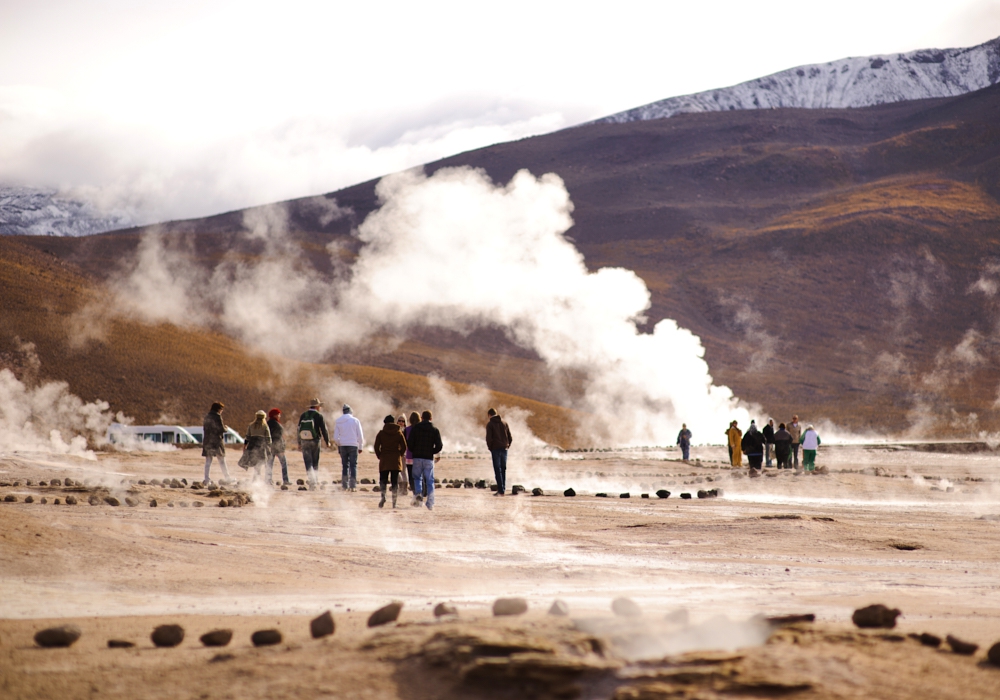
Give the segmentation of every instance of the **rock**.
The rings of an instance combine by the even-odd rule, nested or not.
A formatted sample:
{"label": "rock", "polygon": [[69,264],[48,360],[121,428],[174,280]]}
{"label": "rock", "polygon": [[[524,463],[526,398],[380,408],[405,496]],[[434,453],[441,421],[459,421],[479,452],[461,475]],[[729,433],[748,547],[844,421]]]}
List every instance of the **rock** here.
{"label": "rock", "polygon": [[951,635],[946,635],[946,641],[954,653],[964,655],[973,655],[978,649],[980,645],[961,640]]}
{"label": "rock", "polygon": [[685,609],[681,608],[673,611],[667,614],[664,619],[669,623],[685,625],[689,623],[689,612]]}
{"label": "rock", "polygon": [[613,600],[611,604],[611,608],[614,614],[623,617],[642,617],[642,608],[628,597],[618,597]]}
{"label": "rock", "polygon": [[196,501],[192,503],[192,507],[199,508],[204,507],[204,503],[200,501]]}
{"label": "rock", "polygon": [[302,486],[305,485],[305,481],[302,479],[298,479],[297,478],[296,483],[298,486]]}
{"label": "rock", "polygon": [[626,493],[620,493],[619,498],[622,499],[626,499],[630,498],[630,493],[628,492],[624,492]]}
{"label": "rock", "polygon": [[255,647],[275,645],[281,643],[283,638],[281,632],[275,629],[268,629],[254,632],[251,636],[251,642]]}
{"label": "rock", "polygon": [[61,500],[59,498],[55,498],[53,501],[54,506],[55,505],[59,505],[61,504]]}
{"label": "rock", "polygon": [[656,491],[657,498],[664,499],[668,498],[671,494],[669,491],[662,489]]}
{"label": "rock", "polygon": [[153,508],[158,507],[158,504],[156,499],[151,499],[148,506]]}
{"label": "rock", "polygon": [[95,506],[101,503],[101,499],[95,494],[91,494],[88,499],[88,503],[92,506]]}
{"label": "rock", "polygon": [[517,495],[525,491],[525,489],[522,485],[514,484],[511,489],[511,495]]}
{"label": "rock", "polygon": [[553,602],[548,611],[548,615],[561,616],[568,616],[570,611],[567,603],[558,599]]}
{"label": "rock", "polygon": [[57,478],[53,479],[49,482],[51,486],[61,486],[62,484],[61,480]]}
{"label": "rock", "polygon": [[528,602],[523,598],[497,598],[494,603],[492,609],[494,616],[520,615],[528,611]]}
{"label": "rock", "polygon": [[131,497],[126,497],[125,500],[126,505],[130,507],[134,507],[138,505],[139,501],[138,500]]}
{"label": "rock", "polygon": [[941,638],[935,635],[926,632],[920,634],[917,638],[922,645],[938,648],[942,642]]}
{"label": "rock", "polygon": [[228,645],[232,639],[233,633],[231,629],[219,629],[203,634],[200,638],[201,643],[207,647],[220,647]]}
{"label": "rock", "polygon": [[890,629],[896,627],[896,619],[902,612],[897,609],[890,609],[884,605],[880,604],[877,604],[858,609],[852,614],[852,620],[857,627],[862,628],[885,628]]}
{"label": "rock", "polygon": [[709,498],[709,493],[705,490],[698,490],[696,494],[698,499],[702,499]]}
{"label": "rock", "polygon": [[684,492],[680,494],[680,498],[686,500],[688,500],[692,498],[691,494],[687,492]]}
{"label": "rock", "polygon": [[567,489],[563,492],[565,497],[574,497],[577,495],[575,490],[572,487]]}
{"label": "rock", "polygon": [[329,610],[310,621],[310,630],[311,636],[315,639],[331,635],[335,633],[335,622],[331,612]]}
{"label": "rock", "polygon": [[532,495],[537,497],[538,496],[543,496],[544,494],[543,490],[540,488],[536,487],[532,489]]}
{"label": "rock", "polygon": [[499,490],[499,486],[496,484],[491,484],[489,488],[490,488],[491,491],[495,492]]}
{"label": "rock", "polygon": [[138,485],[147,485],[147,481],[141,479],[137,481]]}
{"label": "rock", "polygon": [[436,605],[433,611],[434,617],[453,616],[458,616],[458,609],[452,604],[443,602]]}
{"label": "rock", "polygon": [[[308,488],[305,486],[299,486],[297,490],[300,491],[308,491]],[[359,488],[360,491],[366,491],[367,489],[363,488]]]}
{"label": "rock", "polygon": [[74,496],[73,495],[70,495],[66,496],[65,501],[67,505],[75,505],[78,503],[78,499]]}
{"label": "rock", "polygon": [[189,507],[191,505],[186,501],[180,501],[178,504],[180,507],[185,508]]}
{"label": "rock", "polygon": [[596,492],[595,497],[606,498],[608,497],[606,493],[600,492],[602,493],[597,493]]}
{"label": "rock", "polygon": [[156,647],[174,647],[178,645],[183,641],[185,634],[184,628],[179,625],[168,624],[156,627],[151,635],[151,639]]}
{"label": "rock", "polygon": [[111,506],[116,507],[120,506],[120,503],[118,499],[112,496],[106,496],[103,500],[107,505]]}
{"label": "rock", "polygon": [[65,478],[63,481],[63,485],[68,487],[71,486],[78,485],[70,478]]}
{"label": "rock", "polygon": [[645,499],[649,499],[649,493],[641,493],[640,496],[640,498]]}
{"label": "rock", "polygon": [[998,642],[991,646],[987,653],[987,659],[992,665],[1000,667],[1000,642]]}
{"label": "rock", "polygon": [[69,647],[79,639],[82,633],[80,627],[70,624],[40,630],[34,635],[34,640],[40,647],[49,648],[58,648]]}
{"label": "rock", "polygon": [[386,624],[395,621],[398,617],[403,606],[402,602],[395,601],[374,611],[369,618],[367,623],[368,627],[374,627]]}
{"label": "rock", "polygon": [[34,499],[32,495],[25,496],[24,503],[29,504],[33,503]]}
{"label": "rock", "polygon": [[289,489],[288,485],[282,484],[280,490],[284,491],[288,491]]}
{"label": "rock", "polygon": [[114,639],[110,639],[107,643],[107,648],[131,648],[135,647],[135,643],[131,641],[126,640]]}
{"label": "rock", "polygon": [[380,493],[381,492],[381,488],[380,485],[376,485],[371,488],[372,492]]}

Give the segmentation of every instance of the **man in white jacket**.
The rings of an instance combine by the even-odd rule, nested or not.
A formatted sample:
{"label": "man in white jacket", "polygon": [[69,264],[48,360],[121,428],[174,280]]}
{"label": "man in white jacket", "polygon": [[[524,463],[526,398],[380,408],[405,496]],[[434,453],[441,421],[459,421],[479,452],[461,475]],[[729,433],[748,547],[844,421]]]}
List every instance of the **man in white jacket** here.
{"label": "man in white jacket", "polygon": [[362,427],[360,421],[353,416],[351,407],[345,403],[342,408],[344,414],[335,421],[333,439],[338,448],[342,461],[342,488],[346,490],[355,491],[357,483],[357,464],[359,451],[364,448],[364,439]]}

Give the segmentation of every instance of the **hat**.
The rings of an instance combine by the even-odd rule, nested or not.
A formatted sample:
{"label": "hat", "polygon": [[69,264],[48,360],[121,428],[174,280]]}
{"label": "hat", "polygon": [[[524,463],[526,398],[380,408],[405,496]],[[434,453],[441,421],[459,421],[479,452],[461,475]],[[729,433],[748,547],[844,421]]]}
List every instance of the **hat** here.
{"label": "hat", "polygon": [[262,410],[258,410],[255,414],[256,417],[265,417],[267,416],[266,412]]}
{"label": "hat", "polygon": [[395,423],[395,418],[391,415],[387,415],[384,419],[384,424],[391,424]]}
{"label": "hat", "polygon": [[345,403],[342,408],[343,413],[346,414],[351,413],[352,409],[349,405]]}
{"label": "hat", "polygon": [[268,413],[267,416],[269,420],[274,418],[282,413],[280,409],[276,408],[271,408]]}
{"label": "hat", "polygon": [[321,407],[323,406],[323,402],[318,398],[313,398],[315,399],[311,399],[310,404],[311,407]]}

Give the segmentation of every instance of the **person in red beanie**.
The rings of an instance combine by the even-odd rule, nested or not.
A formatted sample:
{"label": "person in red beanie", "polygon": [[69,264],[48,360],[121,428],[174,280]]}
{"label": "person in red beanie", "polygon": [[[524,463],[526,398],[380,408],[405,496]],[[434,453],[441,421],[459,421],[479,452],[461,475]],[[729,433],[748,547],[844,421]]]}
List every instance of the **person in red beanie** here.
{"label": "person in red beanie", "polygon": [[266,465],[266,475],[269,483],[273,483],[273,463],[276,456],[279,460],[282,468],[282,483],[286,485],[290,483],[288,475],[287,464],[285,453],[285,443],[283,437],[283,427],[280,422],[281,412],[279,408],[272,408],[268,413],[267,425],[271,433],[272,442],[267,456]]}

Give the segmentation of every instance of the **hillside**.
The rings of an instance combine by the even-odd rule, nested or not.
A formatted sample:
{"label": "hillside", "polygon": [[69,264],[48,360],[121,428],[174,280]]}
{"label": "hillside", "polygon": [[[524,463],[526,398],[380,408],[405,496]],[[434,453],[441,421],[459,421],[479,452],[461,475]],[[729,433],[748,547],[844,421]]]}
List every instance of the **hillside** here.
{"label": "hillside", "polygon": [[[791,109],[684,114],[665,120],[590,125],[466,153],[428,165],[427,172],[460,164],[484,169],[496,182],[506,182],[518,169],[557,173],[565,182],[575,206],[570,234],[591,268],[622,266],[637,271],[653,292],[648,324],[670,317],[700,336],[715,380],[779,417],[795,412],[857,430],[959,434],[1000,428],[993,405],[1000,385],[996,339],[1000,217],[1000,86],[967,95],[849,110]],[[502,328],[457,336],[424,335],[398,348],[338,360],[417,371],[430,365],[453,380],[474,381],[543,401],[566,401],[566,381],[551,382],[537,359],[509,343],[496,343]],[[346,214],[327,222],[309,212],[318,210],[316,197],[288,202],[289,228],[320,271],[331,267],[324,245],[336,239],[347,262],[360,244],[350,233],[377,205],[372,181],[328,195]],[[101,278],[136,247],[141,229],[77,239],[21,239]],[[207,264],[240,243],[241,211],[204,219],[172,223],[159,228],[168,239],[191,245],[191,260]],[[487,348],[517,369],[484,374],[480,353]]]}

